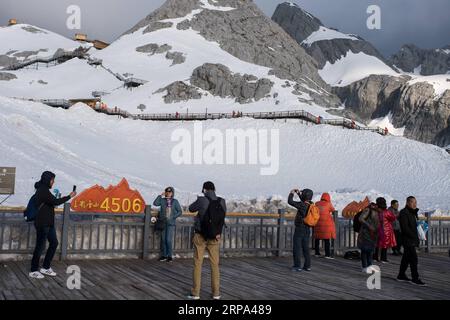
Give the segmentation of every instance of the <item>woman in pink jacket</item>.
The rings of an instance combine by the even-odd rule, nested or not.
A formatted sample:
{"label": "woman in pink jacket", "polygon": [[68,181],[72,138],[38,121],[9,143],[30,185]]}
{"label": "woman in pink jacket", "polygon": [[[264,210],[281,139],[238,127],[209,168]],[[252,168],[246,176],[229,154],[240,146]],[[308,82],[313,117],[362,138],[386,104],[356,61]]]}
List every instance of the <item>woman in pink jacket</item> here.
{"label": "woman in pink jacket", "polygon": [[378,230],[378,240],[377,247],[375,253],[375,260],[380,261],[379,255],[381,250],[381,263],[388,263],[387,256],[387,249],[397,246],[395,235],[392,224],[396,219],[395,215],[391,211],[387,210],[387,206],[385,198],[378,198],[376,201],[378,207],[380,224]]}

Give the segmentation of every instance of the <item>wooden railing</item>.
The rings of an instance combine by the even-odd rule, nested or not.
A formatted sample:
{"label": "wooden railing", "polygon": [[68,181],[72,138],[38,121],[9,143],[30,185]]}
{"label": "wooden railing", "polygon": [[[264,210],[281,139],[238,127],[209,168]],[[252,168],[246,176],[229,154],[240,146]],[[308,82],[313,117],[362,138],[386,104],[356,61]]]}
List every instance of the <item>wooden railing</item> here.
{"label": "wooden railing", "polygon": [[[117,255],[132,255],[144,258],[158,256],[159,250],[159,233],[154,231],[151,221],[153,213],[150,206],[147,206],[144,214],[113,214],[77,213],[70,211],[70,205],[66,204],[62,213],[56,215],[56,226],[60,245],[58,251],[61,259],[98,256],[117,257]],[[294,214],[252,214],[228,213],[221,243],[223,255],[273,255],[278,256],[290,254],[292,247],[292,239],[295,228],[293,223]],[[0,210],[0,260],[6,255],[30,255],[34,249],[35,235],[33,224],[24,221],[21,209]],[[438,219],[433,219],[429,216],[427,220],[429,224],[428,241],[422,242],[421,246],[428,252],[446,249],[450,248],[450,219],[446,218]],[[186,255],[192,253],[193,219],[195,214],[185,214],[177,220],[173,241],[175,254]],[[340,218],[335,211],[335,219],[337,238],[332,244],[333,251],[337,254],[341,254],[347,250],[356,248],[357,235],[353,232],[352,221]]]}

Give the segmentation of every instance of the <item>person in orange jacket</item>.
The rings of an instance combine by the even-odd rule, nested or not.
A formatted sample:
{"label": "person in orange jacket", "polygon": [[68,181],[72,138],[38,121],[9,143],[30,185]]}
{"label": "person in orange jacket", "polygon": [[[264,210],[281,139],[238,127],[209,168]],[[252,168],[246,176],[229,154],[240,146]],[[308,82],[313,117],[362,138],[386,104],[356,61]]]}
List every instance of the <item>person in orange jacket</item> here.
{"label": "person in orange jacket", "polygon": [[333,212],[336,210],[331,202],[331,196],[327,193],[323,193],[320,201],[316,202],[316,206],[318,207],[320,212],[320,216],[319,220],[317,224],[314,228],[315,250],[315,256],[318,257],[320,256],[320,240],[323,240],[325,245],[325,258],[329,259],[333,259],[330,249],[331,239],[336,239],[336,232],[335,225],[333,217]]}

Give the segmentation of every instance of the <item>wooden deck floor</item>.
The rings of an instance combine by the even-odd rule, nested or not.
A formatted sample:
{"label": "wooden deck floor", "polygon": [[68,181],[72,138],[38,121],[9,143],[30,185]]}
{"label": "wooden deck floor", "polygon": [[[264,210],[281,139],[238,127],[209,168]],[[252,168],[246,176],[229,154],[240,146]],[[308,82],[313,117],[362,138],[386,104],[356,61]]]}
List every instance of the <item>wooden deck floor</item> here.
{"label": "wooden deck floor", "polygon": [[[395,280],[398,270],[400,260],[396,257],[390,257],[391,263],[382,265],[381,290],[369,290],[366,286],[367,275],[361,274],[359,261],[352,261],[341,258],[330,260],[312,257],[312,272],[290,272],[291,258],[227,258],[221,260],[222,284],[223,299],[295,300],[304,299],[441,299],[450,300],[450,257],[424,254],[419,257],[419,270],[428,287],[420,287],[407,283],[400,283]],[[190,288],[191,282],[192,260],[176,260],[170,264],[156,261],[128,260],[84,260],[80,261],[55,262],[53,268],[59,273],[57,277],[40,280],[28,279],[29,261],[0,263],[0,300],[9,299],[19,300],[52,299],[91,299],[95,300],[112,299],[148,299],[177,300],[184,299]],[[65,272],[68,265],[78,265],[81,269],[81,290],[69,290],[66,286],[67,276]],[[202,299],[210,299],[210,277],[209,262],[205,258]]]}

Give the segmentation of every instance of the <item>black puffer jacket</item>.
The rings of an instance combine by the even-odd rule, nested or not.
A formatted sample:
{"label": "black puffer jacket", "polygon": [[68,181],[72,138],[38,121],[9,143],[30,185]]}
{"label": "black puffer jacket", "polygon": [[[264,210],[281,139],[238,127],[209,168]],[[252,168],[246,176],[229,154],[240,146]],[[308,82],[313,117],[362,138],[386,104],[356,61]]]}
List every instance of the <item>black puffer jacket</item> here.
{"label": "black puffer jacket", "polygon": [[402,242],[404,246],[408,246],[419,247],[420,242],[419,240],[417,228],[418,213],[419,209],[413,209],[406,207],[400,211],[399,219],[402,236]]}
{"label": "black puffer jacket", "polygon": [[70,196],[63,197],[58,199],[50,192],[50,181],[56,176],[50,172],[44,172],[39,182],[34,186],[37,188],[36,195],[36,204],[39,209],[34,223],[36,227],[43,227],[54,226],[55,214],[54,208],[70,200]]}

